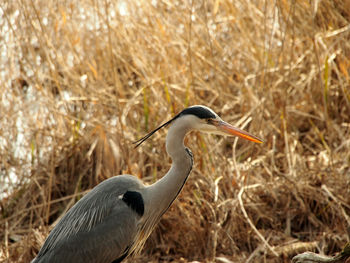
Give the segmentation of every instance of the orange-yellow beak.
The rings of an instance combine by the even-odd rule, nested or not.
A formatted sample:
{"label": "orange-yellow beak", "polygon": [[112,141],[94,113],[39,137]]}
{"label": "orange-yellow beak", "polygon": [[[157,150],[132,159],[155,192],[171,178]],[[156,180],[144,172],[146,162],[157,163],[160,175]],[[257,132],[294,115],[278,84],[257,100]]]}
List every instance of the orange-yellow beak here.
{"label": "orange-yellow beak", "polygon": [[213,123],[217,128],[217,129],[225,134],[233,136],[238,136],[244,139],[249,140],[256,143],[263,143],[263,140],[245,131],[235,127],[223,121],[218,121]]}

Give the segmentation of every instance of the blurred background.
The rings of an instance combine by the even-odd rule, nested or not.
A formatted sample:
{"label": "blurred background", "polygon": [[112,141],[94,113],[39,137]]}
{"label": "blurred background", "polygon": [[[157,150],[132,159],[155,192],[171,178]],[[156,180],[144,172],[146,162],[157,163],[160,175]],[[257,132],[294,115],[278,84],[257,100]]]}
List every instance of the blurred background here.
{"label": "blurred background", "polygon": [[49,232],[60,217],[86,192],[100,182],[116,174],[131,173],[149,184],[162,177],[170,167],[170,160],[165,151],[165,128],[137,149],[131,143],[170,118],[185,107],[196,104],[208,105],[225,120],[264,139],[264,144],[258,145],[235,138],[225,138],[193,132],[185,139],[194,154],[195,165],[186,185],[147,242],[142,254],[127,262],[288,262],[292,256],[307,250],[328,254],[339,252],[348,240],[347,230],[350,221],[350,0],[268,0],[260,1],[198,0],[171,1],[155,0],[82,0],[78,1],[2,0],[0,7],[0,262],[28,262],[35,256]]}

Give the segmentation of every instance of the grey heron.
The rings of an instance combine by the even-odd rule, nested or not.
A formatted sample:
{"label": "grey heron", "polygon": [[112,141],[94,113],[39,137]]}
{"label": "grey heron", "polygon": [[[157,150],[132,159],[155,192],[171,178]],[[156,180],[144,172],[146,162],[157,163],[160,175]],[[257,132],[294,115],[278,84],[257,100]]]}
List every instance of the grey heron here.
{"label": "grey heron", "polygon": [[214,111],[207,107],[199,105],[195,105],[187,108],[136,142],[136,148],[161,128],[171,124],[166,137],[166,150],[172,161],[171,169],[159,180],[150,186],[145,186],[139,178],[129,175],[121,175],[110,178],[102,182],[95,187],[76,203],[62,218],[52,230],[32,263],[55,262],[76,263],[115,263],[120,262],[132,253],[140,252],[145,242],[160,219],[178,195],[185,183],[191,171],[193,163],[193,157],[191,152],[184,144],[184,136],[192,130],[230,136],[238,136],[257,143],[262,143],[261,139],[247,132],[234,127],[221,119]]}

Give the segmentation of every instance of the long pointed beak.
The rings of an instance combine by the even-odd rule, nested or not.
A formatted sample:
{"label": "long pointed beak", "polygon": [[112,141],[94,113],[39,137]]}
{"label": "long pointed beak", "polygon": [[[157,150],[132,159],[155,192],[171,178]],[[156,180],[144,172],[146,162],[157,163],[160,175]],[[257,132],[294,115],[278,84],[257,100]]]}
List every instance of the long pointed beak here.
{"label": "long pointed beak", "polygon": [[244,139],[252,141],[256,143],[263,143],[263,140],[245,131],[235,127],[223,121],[217,121],[217,122],[213,124],[216,126],[218,130],[228,135],[234,136],[238,136]]}

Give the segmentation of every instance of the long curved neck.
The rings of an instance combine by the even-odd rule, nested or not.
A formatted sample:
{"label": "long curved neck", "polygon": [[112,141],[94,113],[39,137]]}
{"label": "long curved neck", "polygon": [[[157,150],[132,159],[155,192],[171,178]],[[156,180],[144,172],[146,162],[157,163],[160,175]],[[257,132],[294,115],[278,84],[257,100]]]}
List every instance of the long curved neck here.
{"label": "long curved neck", "polygon": [[136,250],[136,253],[139,252],[143,245],[162,215],[164,214],[180,192],[192,168],[193,161],[191,152],[185,147],[183,142],[186,133],[190,131],[191,122],[189,118],[184,117],[179,120],[175,120],[169,129],[166,140],[166,149],[172,160],[172,164],[170,170],[159,180],[155,183],[143,189],[142,192],[144,198],[145,210],[143,221],[138,237],[135,239],[139,241],[134,243],[140,246],[135,246],[130,250]]}
{"label": "long curved neck", "polygon": [[185,147],[183,142],[186,134],[190,129],[186,126],[186,122],[176,121],[169,129],[166,140],[166,150],[172,160],[172,164],[170,169],[162,178],[152,185],[148,187],[150,204],[154,209],[153,213],[160,213],[153,216],[161,216],[169,207],[181,190],[192,168],[193,161],[191,152]]}

